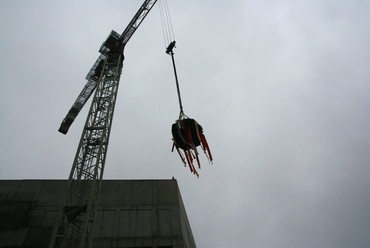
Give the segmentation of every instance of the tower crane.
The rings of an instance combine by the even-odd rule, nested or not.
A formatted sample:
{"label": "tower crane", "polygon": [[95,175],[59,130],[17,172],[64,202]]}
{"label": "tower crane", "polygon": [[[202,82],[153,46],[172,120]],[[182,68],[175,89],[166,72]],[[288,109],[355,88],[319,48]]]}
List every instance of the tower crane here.
{"label": "tower crane", "polygon": [[66,134],[69,128],[77,116],[92,94],[94,93],[92,101],[79,143],[68,180],[66,195],[55,225],[49,245],[49,248],[61,247],[79,248],[92,247],[94,227],[96,219],[99,195],[102,181],[112,121],[123,62],[124,58],[123,51],[125,46],[157,1],[158,0],[145,0],[126,28],[121,35],[112,30],[106,41],[101,45],[99,50],[100,54],[86,77],[87,82],[61,124],[59,132]]}

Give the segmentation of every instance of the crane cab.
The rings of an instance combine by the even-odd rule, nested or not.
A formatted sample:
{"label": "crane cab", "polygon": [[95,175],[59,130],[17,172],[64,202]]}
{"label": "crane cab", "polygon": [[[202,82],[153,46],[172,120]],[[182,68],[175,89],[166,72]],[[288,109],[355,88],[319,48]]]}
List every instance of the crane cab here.
{"label": "crane cab", "polygon": [[110,34],[106,40],[101,46],[99,50],[100,53],[106,55],[112,52],[122,52],[123,50],[123,44],[120,42],[119,41],[120,35],[116,32],[113,29]]}

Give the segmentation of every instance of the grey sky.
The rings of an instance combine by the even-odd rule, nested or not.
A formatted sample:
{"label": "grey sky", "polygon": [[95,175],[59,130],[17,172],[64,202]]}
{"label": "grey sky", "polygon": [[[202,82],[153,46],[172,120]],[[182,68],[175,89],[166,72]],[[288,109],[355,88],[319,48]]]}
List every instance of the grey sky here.
{"label": "grey sky", "polygon": [[[369,99],[370,87],[370,1],[303,1],[282,0],[274,1],[193,1],[169,1],[177,47],[175,54],[185,114],[196,119],[203,127],[214,157],[214,165],[209,165],[205,157],[201,155],[202,167],[199,180],[183,166],[177,154],[171,152],[171,125],[177,118],[179,111],[170,57],[165,52],[158,5],[152,11],[126,47],[124,65],[116,107],[105,173],[106,179],[177,178],[198,247],[255,247],[261,248],[310,247],[361,248],[370,247],[370,134]],[[0,127],[0,179],[58,178],[63,180],[68,177],[88,109],[84,108],[66,136],[57,132],[60,123],[86,82],[85,77],[98,55],[98,49],[111,30],[122,32],[143,1],[35,1],[3,0],[0,4],[0,70],[1,75],[0,108],[1,122]]]}

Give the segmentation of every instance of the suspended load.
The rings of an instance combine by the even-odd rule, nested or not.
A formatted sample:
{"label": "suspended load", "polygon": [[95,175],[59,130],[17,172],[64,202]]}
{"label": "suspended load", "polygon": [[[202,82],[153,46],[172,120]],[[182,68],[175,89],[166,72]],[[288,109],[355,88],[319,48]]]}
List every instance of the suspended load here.
{"label": "suspended load", "polygon": [[179,155],[185,166],[188,165],[192,173],[199,177],[199,175],[194,164],[194,160],[195,160],[200,170],[201,165],[197,148],[199,145],[211,163],[213,160],[212,155],[205,136],[203,133],[203,129],[201,125],[198,124],[196,120],[188,117],[184,114],[183,109],[181,98],[180,91],[176,69],[174,58],[174,54],[173,49],[175,46],[176,42],[174,41],[169,44],[166,50],[167,54],[171,55],[175,77],[178,97],[180,109],[180,114],[176,122],[173,124],[171,129],[173,142],[172,151],[173,151],[175,147]]}
{"label": "suspended load", "polygon": [[173,143],[172,152],[175,147],[179,155],[184,164],[184,165],[188,164],[191,172],[199,177],[199,175],[193,163],[194,159],[196,160],[199,169],[201,168],[198,153],[197,147],[201,145],[201,148],[204,152],[210,162],[213,160],[207,141],[204,135],[202,126],[197,123],[196,120],[188,118],[177,120],[172,126],[172,131]]}

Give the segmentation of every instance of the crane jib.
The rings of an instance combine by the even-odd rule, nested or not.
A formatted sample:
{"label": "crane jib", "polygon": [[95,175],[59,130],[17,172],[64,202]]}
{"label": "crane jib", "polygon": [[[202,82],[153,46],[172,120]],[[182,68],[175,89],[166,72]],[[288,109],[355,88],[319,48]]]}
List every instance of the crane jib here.
{"label": "crane jib", "polygon": [[135,15],[121,35],[119,39],[123,44],[127,44],[127,43],[137,29],[150,11],[157,1],[158,0],[146,0],[139,9]]}

